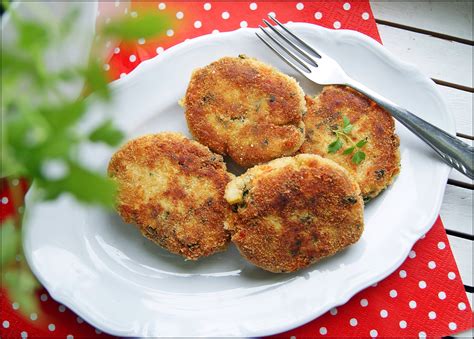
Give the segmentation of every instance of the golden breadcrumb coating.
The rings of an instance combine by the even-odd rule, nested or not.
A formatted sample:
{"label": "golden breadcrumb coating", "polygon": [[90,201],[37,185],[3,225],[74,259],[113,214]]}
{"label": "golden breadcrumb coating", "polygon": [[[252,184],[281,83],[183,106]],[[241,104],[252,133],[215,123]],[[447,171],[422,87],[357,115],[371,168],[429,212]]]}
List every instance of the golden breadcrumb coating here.
{"label": "golden breadcrumb coating", "polygon": [[272,67],[254,59],[243,56],[237,57],[225,57],[193,72],[184,100],[185,113],[189,129],[196,139],[217,153],[230,156],[235,162],[242,166],[250,166],[268,161],[282,156],[294,154],[300,147],[304,140],[304,126],[302,119],[306,109],[303,91],[295,80]]}
{"label": "golden breadcrumb coating", "polygon": [[[317,154],[335,161],[349,171],[356,179],[360,187],[364,200],[370,200],[391,184],[394,178],[400,171],[399,139],[395,132],[394,120],[390,114],[365,96],[348,87],[340,86],[326,86],[317,98],[306,97],[308,111],[304,118],[306,129],[306,139],[299,152]],[[365,138],[368,142],[360,149],[366,154],[366,158],[358,165],[351,161],[351,155],[342,154],[349,146],[348,142],[335,153],[328,153],[328,147],[336,138],[331,129],[342,124],[343,116],[347,116],[353,126],[350,136],[355,143]]]}
{"label": "golden breadcrumb coating", "polygon": [[173,253],[181,255],[187,259],[194,260],[225,249],[229,240],[229,234],[224,229],[224,224],[231,213],[230,207],[223,197],[226,185],[233,176],[227,172],[222,157],[211,152],[208,148],[177,133],[162,133],[153,135],[146,135],[130,141],[120,148],[113,156],[109,163],[108,174],[118,182],[118,193],[117,210],[125,222],[136,224],[144,236]]}
{"label": "golden breadcrumb coating", "polygon": [[358,185],[345,169],[334,162],[316,155],[302,154],[296,156],[277,159],[266,164],[253,167],[244,174],[234,179],[227,185],[225,197],[234,207],[234,217],[226,228],[232,232],[232,241],[236,244],[242,255],[255,265],[272,272],[291,272],[304,268],[325,257],[330,256],[356,242],[360,238],[364,228],[363,215],[363,202]]}

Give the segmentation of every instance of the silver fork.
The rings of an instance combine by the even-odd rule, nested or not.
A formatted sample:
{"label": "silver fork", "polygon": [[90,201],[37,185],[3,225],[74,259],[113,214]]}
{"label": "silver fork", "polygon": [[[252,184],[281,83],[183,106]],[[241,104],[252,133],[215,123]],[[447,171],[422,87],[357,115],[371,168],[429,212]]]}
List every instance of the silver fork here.
{"label": "silver fork", "polygon": [[474,178],[473,160],[474,156],[474,148],[435,126],[420,118],[348,76],[336,61],[322,52],[316,50],[294,34],[274,17],[268,16],[280,29],[276,28],[266,20],[263,20],[267,27],[258,26],[272,42],[268,41],[256,32],[256,34],[262,41],[289,65],[311,81],[323,85],[336,84],[348,86],[363,94],[391,113],[393,117],[400,122],[437,152],[446,163],[472,179]]}

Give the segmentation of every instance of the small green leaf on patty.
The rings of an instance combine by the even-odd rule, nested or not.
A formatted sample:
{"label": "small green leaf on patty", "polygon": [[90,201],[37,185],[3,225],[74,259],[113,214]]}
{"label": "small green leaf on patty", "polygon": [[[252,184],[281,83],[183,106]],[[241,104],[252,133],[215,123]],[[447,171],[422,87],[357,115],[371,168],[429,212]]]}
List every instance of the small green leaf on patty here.
{"label": "small green leaf on patty", "polygon": [[345,155],[350,154],[354,151],[355,147],[353,146],[351,147],[346,149],[343,153]]}
{"label": "small green leaf on patty", "polygon": [[343,129],[343,133],[348,134],[352,131],[353,127],[354,126],[350,124],[346,126]]}
{"label": "small green leaf on patty", "polygon": [[358,148],[362,148],[366,143],[367,145],[368,140],[366,139],[362,139],[356,143],[356,145]]}
{"label": "small green leaf on patty", "polygon": [[350,125],[350,121],[348,117],[347,116],[343,116],[343,127],[346,127]]}
{"label": "small green leaf on patty", "polygon": [[343,142],[339,139],[341,138],[337,138],[336,141],[332,142],[328,147],[328,153],[334,153],[338,151],[343,145]]}
{"label": "small green leaf on patty", "polygon": [[366,156],[364,152],[360,151],[358,151],[353,155],[352,160],[352,162],[358,165],[359,164],[364,160]]}

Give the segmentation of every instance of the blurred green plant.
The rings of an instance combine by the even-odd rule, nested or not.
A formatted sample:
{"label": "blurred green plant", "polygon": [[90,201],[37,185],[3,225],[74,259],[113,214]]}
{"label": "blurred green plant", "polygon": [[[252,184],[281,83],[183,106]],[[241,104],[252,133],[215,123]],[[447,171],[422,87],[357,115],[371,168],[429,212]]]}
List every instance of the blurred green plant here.
{"label": "blurred green plant", "polygon": [[[40,193],[39,198],[45,200],[55,199],[63,193],[70,193],[81,202],[97,204],[109,209],[113,207],[116,189],[114,182],[103,173],[94,172],[82,165],[77,157],[79,147],[86,142],[99,143],[115,146],[121,142],[123,135],[109,119],[101,123],[88,132],[81,132],[77,127],[89,107],[84,97],[71,98],[64,94],[62,89],[65,85],[79,82],[85,84],[86,92],[91,92],[104,101],[110,100],[108,82],[103,70],[96,57],[91,57],[87,67],[73,67],[52,72],[45,63],[48,49],[69,37],[79,12],[72,10],[58,25],[22,19],[6,1],[1,1],[18,35],[14,42],[1,50],[2,63],[1,72],[2,89],[1,106],[1,178],[8,185],[16,215],[3,222],[0,228],[1,244],[1,276],[2,286],[7,288],[10,298],[20,304],[22,312],[29,313],[38,308],[34,294],[38,284],[24,260],[21,239],[23,212],[23,194],[17,178],[24,178],[33,183]],[[122,40],[132,40],[161,34],[169,24],[169,19],[161,14],[146,13],[135,18],[125,17],[112,23],[100,32],[100,36]]]}

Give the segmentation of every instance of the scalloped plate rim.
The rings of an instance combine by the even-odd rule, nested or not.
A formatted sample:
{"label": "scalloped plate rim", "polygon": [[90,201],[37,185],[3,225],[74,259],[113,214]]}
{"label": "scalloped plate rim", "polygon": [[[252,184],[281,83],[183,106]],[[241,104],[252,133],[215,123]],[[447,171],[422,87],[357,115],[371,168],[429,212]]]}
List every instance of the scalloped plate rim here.
{"label": "scalloped plate rim", "polygon": [[[295,328],[315,319],[333,307],[344,304],[357,293],[388,276],[402,264],[414,244],[422,235],[428,231],[437,219],[445,188],[445,185],[439,187],[435,207],[432,214],[427,218],[422,234],[410,232],[410,238],[406,239],[408,244],[398,256],[385,271],[378,272],[363,283],[345,291],[338,300],[334,300],[329,307],[320,308],[316,311],[310,312],[306,315],[282,325],[273,327],[265,330],[238,334],[248,336],[259,336],[277,334]],[[399,60],[389,51],[373,39],[358,32],[349,30],[332,30],[319,26],[306,23],[291,23],[290,27],[300,27],[324,31],[326,35],[330,34],[343,41],[345,37],[359,39],[370,49],[374,49],[385,57],[393,64],[407,72],[412,73],[417,79],[422,81],[436,93],[447,115],[448,123],[447,130],[454,133],[454,117],[449,112],[434,83],[426,77],[413,65]],[[93,326],[114,335],[144,335],[143,331],[137,330],[130,332],[119,331],[102,322],[96,321],[92,314],[87,312],[81,301],[66,293],[64,288],[53,288],[49,280],[37,268],[27,245],[25,247],[25,256],[33,272],[55,300],[65,305]],[[257,31],[253,28],[242,28],[234,31],[203,35],[183,42],[168,49],[158,56],[143,62],[139,65],[128,75],[109,84],[113,90],[125,85],[136,78],[150,66],[160,62],[166,58],[172,57],[174,53],[210,39],[227,37],[239,34],[243,31]],[[34,184],[31,188],[26,196],[25,204],[29,205],[33,203]],[[440,182],[446,182],[450,171],[449,166],[445,165],[444,172],[440,177]],[[29,232],[28,223],[25,223],[25,233]]]}

